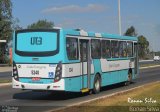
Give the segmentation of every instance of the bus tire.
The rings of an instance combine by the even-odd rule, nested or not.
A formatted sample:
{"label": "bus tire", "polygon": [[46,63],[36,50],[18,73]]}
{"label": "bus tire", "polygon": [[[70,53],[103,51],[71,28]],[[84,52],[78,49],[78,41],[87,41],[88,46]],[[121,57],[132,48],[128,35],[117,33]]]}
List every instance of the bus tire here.
{"label": "bus tire", "polygon": [[99,93],[100,92],[101,84],[101,79],[99,75],[97,74],[94,79],[93,92],[95,94]]}

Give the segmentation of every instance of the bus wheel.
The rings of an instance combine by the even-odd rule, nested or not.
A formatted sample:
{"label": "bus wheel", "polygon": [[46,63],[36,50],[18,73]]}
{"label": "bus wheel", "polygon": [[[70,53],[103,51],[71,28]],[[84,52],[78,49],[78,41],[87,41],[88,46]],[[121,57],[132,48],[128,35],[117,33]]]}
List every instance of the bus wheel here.
{"label": "bus wheel", "polygon": [[128,79],[125,84],[126,86],[127,84],[127,86],[131,84],[132,80],[132,73],[130,71],[128,74]]}
{"label": "bus wheel", "polygon": [[93,90],[94,94],[96,94],[100,92],[101,84],[101,80],[99,75],[96,75],[94,81],[94,86]]}

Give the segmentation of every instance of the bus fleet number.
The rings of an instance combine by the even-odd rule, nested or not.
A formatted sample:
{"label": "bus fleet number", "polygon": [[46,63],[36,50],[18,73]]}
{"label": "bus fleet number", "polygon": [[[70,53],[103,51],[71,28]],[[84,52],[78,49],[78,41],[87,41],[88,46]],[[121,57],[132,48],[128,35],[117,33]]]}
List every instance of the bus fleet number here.
{"label": "bus fleet number", "polygon": [[39,70],[31,70],[31,74],[34,75],[39,75]]}

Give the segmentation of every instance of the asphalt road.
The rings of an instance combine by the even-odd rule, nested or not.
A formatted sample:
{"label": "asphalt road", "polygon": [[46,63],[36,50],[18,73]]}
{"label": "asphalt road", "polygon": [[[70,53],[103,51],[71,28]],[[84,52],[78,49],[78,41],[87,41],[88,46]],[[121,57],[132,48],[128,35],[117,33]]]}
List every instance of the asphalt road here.
{"label": "asphalt road", "polygon": [[29,112],[34,112],[36,111],[41,112],[52,109],[58,108],[62,106],[68,106],[82,101],[86,101],[90,99],[96,98],[100,96],[108,95],[112,93],[124,90],[142,85],[150,82],[154,82],[160,80],[160,67],[156,67],[156,68],[145,69],[141,70],[139,75],[137,79],[133,81],[135,82],[129,86],[125,86],[122,84],[120,84],[109,86],[102,88],[102,89],[101,93],[95,95],[95,94],[90,95],[86,94],[76,93],[67,93],[57,92],[53,93],[45,92],[35,92],[27,90],[23,91],[22,90],[12,89],[11,86],[0,87],[0,105],[7,106],[5,105],[12,106],[21,106],[19,107],[18,107],[20,112],[26,112],[31,111]]}
{"label": "asphalt road", "polygon": [[4,80],[2,79],[6,80],[7,78],[7,80],[10,79],[11,81],[12,72],[10,71],[8,72],[0,72],[0,80]]}

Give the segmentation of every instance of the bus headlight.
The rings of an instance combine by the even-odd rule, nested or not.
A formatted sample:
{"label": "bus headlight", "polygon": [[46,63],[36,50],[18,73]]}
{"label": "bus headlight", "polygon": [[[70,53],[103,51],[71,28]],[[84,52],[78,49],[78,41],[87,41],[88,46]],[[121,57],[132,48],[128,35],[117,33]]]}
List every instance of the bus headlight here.
{"label": "bus headlight", "polygon": [[13,71],[12,75],[13,73],[13,78],[17,81],[19,81],[18,72],[15,62],[13,62]]}
{"label": "bus headlight", "polygon": [[54,82],[58,82],[62,77],[62,62],[60,61],[57,66],[56,69],[55,75]]}

